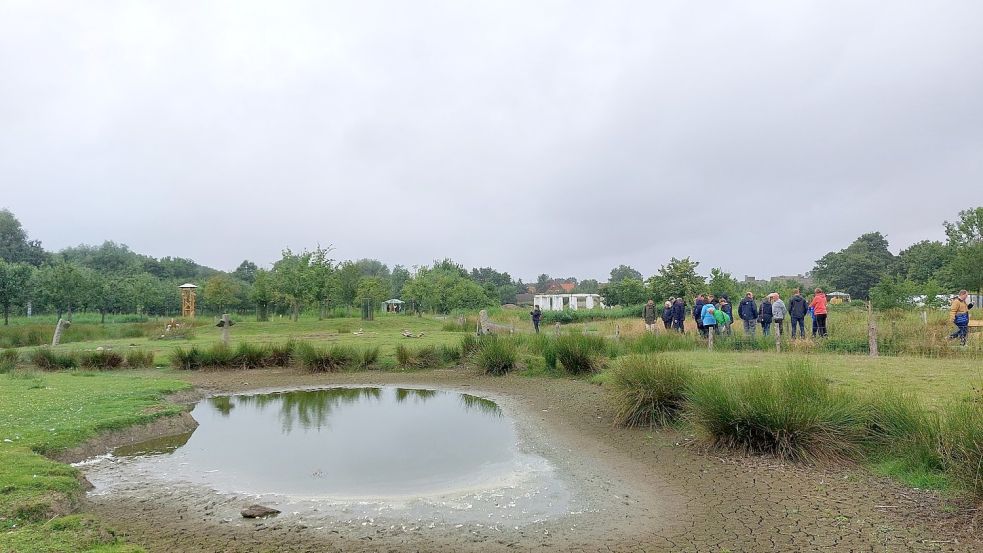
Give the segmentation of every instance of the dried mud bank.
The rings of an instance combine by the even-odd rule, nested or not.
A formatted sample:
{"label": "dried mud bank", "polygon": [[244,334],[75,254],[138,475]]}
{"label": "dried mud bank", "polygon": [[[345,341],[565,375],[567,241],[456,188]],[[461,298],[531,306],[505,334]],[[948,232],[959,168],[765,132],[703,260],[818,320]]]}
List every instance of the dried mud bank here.
{"label": "dried mud bank", "polygon": [[[90,493],[84,510],[101,518],[150,551],[517,551],[545,548],[564,551],[983,551],[970,510],[955,509],[933,494],[911,491],[857,469],[790,466],[765,458],[744,458],[687,445],[687,437],[670,432],[613,428],[601,387],[574,380],[531,379],[517,376],[494,378],[467,371],[442,370],[404,374],[384,373],[318,374],[282,370],[188,373],[201,394],[333,385],[398,385],[458,390],[495,399],[517,422],[521,438],[555,466],[558,474],[571,485],[572,501],[566,514],[545,520],[513,524],[411,519],[386,511],[374,516],[357,510],[316,515],[316,505],[263,520],[242,520],[238,510],[256,499],[179,486],[137,486],[122,493]],[[141,439],[156,435],[142,430]]]}

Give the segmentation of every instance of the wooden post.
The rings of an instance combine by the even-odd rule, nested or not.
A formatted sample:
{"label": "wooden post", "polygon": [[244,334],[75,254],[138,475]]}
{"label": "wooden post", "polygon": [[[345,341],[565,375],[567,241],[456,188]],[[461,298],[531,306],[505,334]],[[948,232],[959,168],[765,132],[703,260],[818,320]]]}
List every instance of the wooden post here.
{"label": "wooden post", "polygon": [[874,319],[873,311],[871,302],[868,302],[868,329],[869,351],[869,355],[872,357],[878,357],[877,332],[876,323]]}
{"label": "wooden post", "polygon": [[926,324],[927,326],[927,312],[928,311],[924,310],[921,313],[921,318],[923,322],[923,324]]}
{"label": "wooden post", "polygon": [[225,346],[229,346],[230,332],[230,328],[231,324],[228,313],[222,315],[222,341]]}
{"label": "wooden post", "polygon": [[781,353],[781,340],[782,328],[780,325],[784,322],[782,321],[777,324],[774,323],[772,324],[775,337],[775,342],[776,352]]}
{"label": "wooden post", "polygon": [[714,337],[715,331],[714,333],[714,329],[708,329],[708,350],[711,351],[713,350]]}
{"label": "wooden post", "polygon": [[63,330],[68,328],[71,324],[71,322],[63,319],[59,319],[56,326],[51,345],[55,346],[59,345]]}

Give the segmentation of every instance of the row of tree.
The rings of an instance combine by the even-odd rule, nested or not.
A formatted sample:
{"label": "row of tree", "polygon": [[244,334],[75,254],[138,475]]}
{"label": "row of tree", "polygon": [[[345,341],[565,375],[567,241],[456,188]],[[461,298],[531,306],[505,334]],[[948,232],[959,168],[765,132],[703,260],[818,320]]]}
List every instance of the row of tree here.
{"label": "row of tree", "polygon": [[[261,320],[273,313],[295,317],[308,308],[323,316],[334,308],[349,308],[367,300],[376,305],[391,297],[410,301],[418,309],[439,313],[515,302],[518,293],[568,291],[601,294],[608,305],[635,305],[652,298],[691,297],[703,292],[739,297],[749,290],[758,294],[775,291],[785,295],[802,284],[794,281],[767,284],[739,282],[721,268],[712,268],[708,279],[697,272],[699,261],[673,258],[648,279],[631,266],[621,265],[611,270],[608,283],[601,285],[594,279],[554,278],[542,273],[531,287],[489,267],[468,270],[448,258],[411,270],[399,265],[391,268],[374,258],[339,262],[330,257],[331,247],[295,252],[287,249],[269,270],[247,260],[228,273],[197,264],[190,259],[166,257],[159,259],[133,252],[127,246],[108,241],[99,246],[82,245],[53,253],[45,251],[38,240],[30,240],[13,213],[0,209],[0,303],[6,324],[11,311],[55,312],[60,316],[81,310],[107,313],[142,313],[150,315],[176,315],[180,309],[179,285],[189,281],[200,285],[200,308],[213,312],[255,312]],[[945,223],[947,241],[921,241],[895,255],[889,251],[887,239],[878,232],[864,234],[843,250],[830,252],[818,260],[810,276],[822,287],[846,292],[856,299],[870,299],[879,307],[905,306],[919,298],[931,299],[964,288],[979,292],[983,287],[983,207],[960,212],[958,221]]]}
{"label": "row of tree", "polygon": [[[879,308],[905,307],[918,303],[942,303],[945,297],[960,289],[983,292],[983,207],[960,211],[957,221],[944,223],[947,241],[920,241],[895,255],[890,251],[887,239],[879,232],[865,233],[843,250],[828,253],[818,260],[809,276],[823,289],[847,292],[853,299],[870,300]],[[711,268],[709,280],[696,272],[700,262],[674,258],[654,275],[645,280],[636,269],[623,265],[612,270],[610,281],[599,289],[608,305],[630,305],[642,303],[651,298],[665,299],[673,297],[692,298],[703,292],[739,297],[750,291],[758,295],[774,291],[787,297],[793,288],[803,288],[802,283],[791,280],[766,284],[739,282],[720,268]]]}

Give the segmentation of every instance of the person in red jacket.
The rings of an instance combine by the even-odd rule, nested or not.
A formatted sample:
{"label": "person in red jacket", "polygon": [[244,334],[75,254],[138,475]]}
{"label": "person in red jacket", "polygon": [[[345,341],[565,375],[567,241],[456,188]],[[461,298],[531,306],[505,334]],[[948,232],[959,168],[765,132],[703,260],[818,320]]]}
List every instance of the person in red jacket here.
{"label": "person in red jacket", "polygon": [[827,315],[827,300],[825,295],[821,288],[816,288],[814,297],[808,306],[814,309],[813,310],[817,325],[818,336],[823,337],[827,336],[827,329],[826,325]]}

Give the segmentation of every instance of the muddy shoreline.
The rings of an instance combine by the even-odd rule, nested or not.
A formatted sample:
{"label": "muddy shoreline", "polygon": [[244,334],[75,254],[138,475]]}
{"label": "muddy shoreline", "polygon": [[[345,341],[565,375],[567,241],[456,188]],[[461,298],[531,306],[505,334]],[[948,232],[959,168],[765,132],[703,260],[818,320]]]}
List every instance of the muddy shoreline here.
{"label": "muddy shoreline", "polygon": [[[913,491],[857,468],[786,465],[769,458],[741,457],[693,446],[690,437],[673,432],[614,428],[601,387],[568,379],[492,378],[468,370],[442,370],[408,373],[311,374],[288,370],[189,373],[185,376],[198,388],[175,399],[186,404],[208,394],[330,385],[373,385],[430,386],[488,396],[522,420],[520,435],[548,450],[542,452],[564,474],[578,481],[586,509],[544,523],[514,527],[413,523],[358,519],[313,522],[289,513],[264,521],[243,521],[237,514],[245,498],[164,486],[123,497],[94,490],[82,508],[125,534],[128,540],[152,551],[458,551],[462,550],[509,551],[549,548],[559,551],[817,551],[822,550],[893,551],[971,551],[983,549],[968,514],[932,493]],[[130,430],[112,433],[63,455],[65,460],[76,460],[115,446],[187,430],[187,413]]]}

